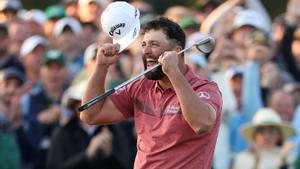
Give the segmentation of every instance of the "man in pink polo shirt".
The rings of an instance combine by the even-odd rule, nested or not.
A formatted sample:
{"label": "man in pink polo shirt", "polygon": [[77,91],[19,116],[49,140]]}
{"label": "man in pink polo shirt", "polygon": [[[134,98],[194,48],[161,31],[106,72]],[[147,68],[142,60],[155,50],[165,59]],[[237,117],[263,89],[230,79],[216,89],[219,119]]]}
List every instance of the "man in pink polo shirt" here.
{"label": "man in pink polo shirt", "polygon": [[[194,75],[191,70],[184,62],[184,56],[177,57],[177,52],[181,50],[185,47],[185,35],[181,28],[175,23],[165,18],[160,18],[150,22],[144,27],[142,46],[144,67],[146,69],[158,63],[163,66],[148,73],[142,78],[122,88],[112,95],[99,103],[81,113],[80,119],[89,124],[107,124],[121,121],[130,117],[134,118],[137,135],[137,153],[135,161],[135,169],[203,169],[210,169],[220,124],[222,104],[222,97],[216,83],[205,80]],[[120,46],[111,44],[105,44],[98,47],[97,61],[97,65],[94,72],[91,76],[83,99],[83,103],[104,92],[105,77],[109,66],[118,61],[119,57],[118,52]]]}

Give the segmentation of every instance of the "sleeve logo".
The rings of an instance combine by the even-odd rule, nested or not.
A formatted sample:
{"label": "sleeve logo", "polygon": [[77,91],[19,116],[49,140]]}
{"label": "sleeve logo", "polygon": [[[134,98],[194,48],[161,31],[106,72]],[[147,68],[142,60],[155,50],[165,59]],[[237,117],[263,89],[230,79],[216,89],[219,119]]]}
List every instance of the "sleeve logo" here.
{"label": "sleeve logo", "polygon": [[209,93],[207,92],[199,92],[198,95],[200,98],[210,99],[211,97]]}

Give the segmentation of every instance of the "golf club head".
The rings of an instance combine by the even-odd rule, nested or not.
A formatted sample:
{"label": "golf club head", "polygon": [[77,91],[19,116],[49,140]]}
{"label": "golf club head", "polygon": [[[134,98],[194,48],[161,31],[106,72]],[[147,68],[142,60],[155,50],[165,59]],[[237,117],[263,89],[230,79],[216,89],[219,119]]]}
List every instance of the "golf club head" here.
{"label": "golf club head", "polygon": [[208,37],[205,39],[195,43],[196,48],[200,51],[206,54],[211,53],[213,50],[215,46],[215,39],[212,37]]}

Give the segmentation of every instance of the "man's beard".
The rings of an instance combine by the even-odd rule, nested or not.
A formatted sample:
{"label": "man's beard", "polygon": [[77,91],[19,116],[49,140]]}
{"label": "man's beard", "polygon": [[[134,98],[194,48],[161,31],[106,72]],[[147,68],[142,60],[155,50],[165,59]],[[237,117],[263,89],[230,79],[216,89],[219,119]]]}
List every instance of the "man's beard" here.
{"label": "man's beard", "polygon": [[[145,74],[145,77],[150,80],[161,80],[164,76],[165,78],[165,75],[162,70],[162,66],[161,65],[156,68]],[[145,58],[147,57],[143,57],[144,69],[145,71],[147,68],[147,62]]]}

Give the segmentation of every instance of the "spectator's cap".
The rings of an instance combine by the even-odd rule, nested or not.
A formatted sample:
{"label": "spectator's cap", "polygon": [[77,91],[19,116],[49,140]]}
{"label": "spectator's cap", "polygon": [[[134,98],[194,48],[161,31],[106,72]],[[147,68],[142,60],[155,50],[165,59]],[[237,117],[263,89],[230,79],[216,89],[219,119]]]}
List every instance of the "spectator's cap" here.
{"label": "spectator's cap", "polygon": [[280,132],[283,140],[294,134],[294,130],[291,125],[287,122],[283,122],[278,113],[273,110],[269,108],[260,108],[255,114],[253,118],[252,123],[244,125],[241,129],[241,133],[242,135],[247,141],[252,142],[253,142],[255,132],[256,132],[259,127],[270,126],[274,126],[279,128]]}
{"label": "spectator's cap", "polygon": [[21,83],[19,84],[23,84],[25,81],[25,75],[17,69],[13,68],[9,68],[7,69],[6,69],[2,72],[1,77],[2,77],[1,79],[5,80],[10,78],[14,78],[18,80]]}
{"label": "spectator's cap", "polygon": [[242,66],[234,66],[236,67],[232,67],[225,72],[225,76],[229,79],[231,79],[236,76],[239,75],[243,75],[245,70]]}
{"label": "spectator's cap", "polygon": [[194,63],[198,65],[202,68],[206,68],[208,64],[206,59],[204,55],[198,52],[191,52],[193,53],[189,53],[186,58],[188,62]]}
{"label": "spectator's cap", "polygon": [[267,23],[263,18],[264,18],[261,14],[253,10],[239,10],[234,18],[233,24],[233,28],[234,30],[240,28],[244,26],[251,26],[257,29],[262,30],[266,32],[268,32],[268,30],[265,30],[268,28]]}
{"label": "spectator's cap", "polygon": [[84,53],[84,64],[86,64],[90,62],[92,60],[96,58],[97,46],[97,45],[98,44],[94,43],[90,45],[86,48],[86,49]]}
{"label": "spectator's cap", "polygon": [[46,10],[45,12],[48,19],[57,19],[65,17],[65,11],[63,6],[59,5],[51,5],[53,6],[49,6]]}
{"label": "spectator's cap", "polygon": [[35,35],[33,36],[32,36],[26,39],[23,43],[20,50],[20,56],[23,57],[27,55],[35,49],[38,45],[41,45],[45,47],[49,46],[48,45],[48,43],[47,39],[39,35]]}
{"label": "spectator's cap", "polygon": [[17,10],[21,9],[22,5],[20,1],[18,0],[0,0],[0,11],[2,11],[6,9],[14,10],[15,11],[19,11]]}
{"label": "spectator's cap", "polygon": [[103,31],[113,39],[113,43],[116,44],[116,43],[120,45],[120,52],[122,51],[135,41],[139,34],[140,28],[140,22],[139,17],[140,15],[139,10],[130,4],[126,2],[122,1],[118,1],[116,2],[110,3],[107,7],[103,12],[101,16],[101,22],[103,30]]}
{"label": "spectator's cap", "polygon": [[81,25],[78,20],[75,19],[71,17],[67,17],[63,18],[57,21],[54,27],[53,33],[55,36],[59,36],[67,27],[71,29],[72,32],[76,35],[78,35],[80,33],[81,29]]}
{"label": "spectator's cap", "polygon": [[29,21],[33,21],[42,26],[46,23],[47,19],[48,21],[46,14],[42,11],[37,9],[33,9],[28,11],[23,15],[21,16],[24,20]]}
{"label": "spectator's cap", "polygon": [[100,5],[100,6],[103,5],[103,0],[78,0],[78,4],[81,5],[85,5],[90,3],[94,3]]}
{"label": "spectator's cap", "polygon": [[186,16],[186,17],[181,18],[179,22],[180,27],[183,29],[194,28],[192,29],[199,30],[200,24],[197,23],[193,17]]}
{"label": "spectator's cap", "polygon": [[252,45],[257,44],[261,45],[270,46],[271,41],[269,37],[265,32],[257,30],[257,31],[252,32],[248,38],[245,42],[245,46],[249,46],[248,47]]}
{"label": "spectator's cap", "polygon": [[87,80],[85,80],[77,84],[73,85],[68,88],[67,93],[68,99],[72,99],[74,100],[81,101],[82,97],[83,99],[84,92],[86,88],[87,84]]}
{"label": "spectator's cap", "polygon": [[45,65],[47,65],[52,62],[57,62],[61,64],[63,66],[65,65],[66,61],[64,56],[62,52],[58,50],[51,50],[47,51],[43,58],[42,64],[43,63]]}

